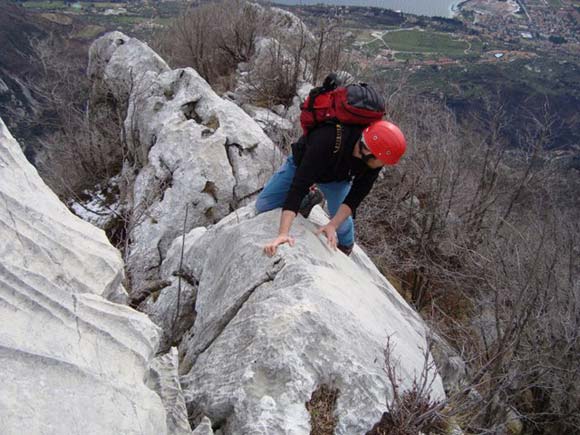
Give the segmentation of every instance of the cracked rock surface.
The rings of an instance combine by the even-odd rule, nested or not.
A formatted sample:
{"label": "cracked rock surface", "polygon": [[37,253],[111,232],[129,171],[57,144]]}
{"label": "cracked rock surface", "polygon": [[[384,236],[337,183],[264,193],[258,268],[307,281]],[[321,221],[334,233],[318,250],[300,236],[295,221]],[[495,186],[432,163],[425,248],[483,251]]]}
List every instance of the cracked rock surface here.
{"label": "cracked rock surface", "polygon": [[156,435],[168,433],[164,406],[159,396],[143,383],[158,342],[158,328],[143,314],[110,300],[123,300],[126,295],[121,285],[123,266],[119,252],[111,246],[103,232],[70,213],[39,177],[38,173],[26,160],[19,146],[0,119],[0,277],[0,364],[2,375],[0,386],[0,430],[3,435],[38,434],[81,434],[92,435],[113,434]]}
{"label": "cracked rock surface", "polygon": [[[192,329],[185,334],[180,345],[180,366],[182,386],[191,421],[198,422],[205,414],[224,435],[291,434],[310,434],[309,416],[304,405],[320,383],[333,383],[340,391],[337,406],[338,425],[336,435],[364,434],[380,419],[390,392],[384,372],[384,349],[387,337],[391,335],[403,389],[411,387],[413,379],[422,370],[426,328],[422,321],[358,247],[350,258],[328,248],[323,240],[314,234],[315,225],[301,217],[297,218],[293,227],[296,244],[293,248],[283,244],[274,258],[262,254],[262,245],[277,233],[279,222],[279,209],[256,216],[250,205],[233,213],[206,231],[195,230],[184,249],[184,262],[199,280],[196,299],[197,318]],[[433,398],[444,398],[443,386],[438,375],[434,373]],[[315,208],[310,219],[324,221],[321,209]]]}
{"label": "cracked rock surface", "polygon": [[104,82],[117,101],[128,106],[125,128],[128,146],[138,163],[137,173],[131,197],[131,227],[129,253],[127,264],[133,290],[138,291],[147,286],[147,282],[159,279],[160,268],[172,241],[183,232],[186,204],[189,208],[186,230],[215,223],[241,204],[250,200],[260,190],[275,168],[274,145],[255,121],[235,104],[219,97],[196,71],[190,68],[171,70],[146,44],[115,31],[94,41],[91,48],[90,73],[94,80]]}
{"label": "cracked rock surface", "polygon": [[167,353],[156,358],[152,361],[148,383],[152,389],[159,394],[167,411],[167,425],[169,433],[173,435],[192,435],[192,431],[188,421],[187,411],[185,405],[182,391],[178,376],[178,354],[177,349],[173,347]]}

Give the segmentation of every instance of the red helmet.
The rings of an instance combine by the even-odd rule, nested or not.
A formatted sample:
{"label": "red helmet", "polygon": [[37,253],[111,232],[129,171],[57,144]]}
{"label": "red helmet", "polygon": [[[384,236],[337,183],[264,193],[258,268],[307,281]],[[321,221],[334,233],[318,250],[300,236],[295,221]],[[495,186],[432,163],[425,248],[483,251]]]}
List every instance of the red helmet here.
{"label": "red helmet", "polygon": [[373,123],[364,130],[362,135],[365,144],[370,150],[374,156],[388,165],[396,165],[405,152],[406,148],[406,141],[402,132],[397,126],[387,121],[381,120]]}

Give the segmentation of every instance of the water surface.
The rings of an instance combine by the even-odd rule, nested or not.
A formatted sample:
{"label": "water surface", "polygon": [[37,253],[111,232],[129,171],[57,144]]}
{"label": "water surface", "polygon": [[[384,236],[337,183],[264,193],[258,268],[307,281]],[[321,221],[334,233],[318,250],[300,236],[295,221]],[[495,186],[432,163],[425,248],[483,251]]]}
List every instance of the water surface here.
{"label": "water surface", "polygon": [[323,3],[331,5],[335,5],[346,6],[350,5],[355,6],[366,6],[386,8],[420,15],[452,17],[452,8],[458,4],[461,0],[274,0],[275,3],[290,5],[311,5]]}

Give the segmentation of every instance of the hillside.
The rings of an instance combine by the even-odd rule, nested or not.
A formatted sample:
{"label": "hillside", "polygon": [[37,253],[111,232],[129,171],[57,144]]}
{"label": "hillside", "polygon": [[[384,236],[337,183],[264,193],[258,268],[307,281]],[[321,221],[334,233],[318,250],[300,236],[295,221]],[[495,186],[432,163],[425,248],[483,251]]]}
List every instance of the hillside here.
{"label": "hillside", "polygon": [[[116,415],[107,398],[120,401],[122,414],[133,405],[152,407],[148,417],[133,416],[123,424],[146,423],[145,433],[161,433],[177,420],[186,435],[202,420],[205,434],[254,435],[264,425],[279,433],[312,434],[319,395],[326,395],[328,423],[343,435],[364,434],[380,419],[388,427],[408,416],[409,433],[430,433],[421,414],[426,410],[446,422],[447,433],[458,423],[468,433],[506,433],[536,435],[573,432],[580,424],[578,304],[580,172],[562,148],[576,152],[578,81],[577,41],[565,32],[566,42],[536,34],[530,41],[515,30],[527,17],[508,16],[508,28],[481,27],[470,12],[462,21],[409,16],[373,8],[303,8],[311,28],[288,11],[227,1],[205,2],[170,21],[165,14],[177,14],[175,3],[25,2],[34,17],[60,23],[63,37],[48,40],[40,67],[38,121],[51,115],[52,128],[43,131],[44,155],[36,161],[38,173],[22,158],[16,142],[0,120],[0,152],[8,164],[0,166],[3,226],[8,258],[0,272],[11,328],[4,347],[10,355],[28,352],[36,343],[17,340],[29,322],[43,339],[31,371],[10,357],[11,379],[30,380],[35,369],[48,374],[50,389],[60,388],[59,379],[71,379],[65,398],[73,397],[82,377],[67,375],[81,371],[108,378],[89,415]],[[300,102],[327,72],[343,69],[372,84],[388,101],[386,116],[405,133],[408,151],[397,165],[386,166],[356,213],[356,245],[350,258],[332,250],[315,231],[328,220],[318,207],[307,220],[298,215],[290,233],[297,244],[280,246],[276,257],[264,255],[264,245],[280,228],[280,211],[274,210],[256,216],[252,203],[299,135]],[[17,415],[33,402],[39,421],[53,421],[52,402],[27,385],[31,400],[10,402]],[[66,426],[75,421],[110,432],[116,420],[83,419],[81,401],[62,401],[72,410],[56,423]],[[105,364],[99,358],[99,348],[114,349],[122,364]],[[50,185],[74,213],[104,230],[105,234],[72,216],[43,183]],[[63,348],[46,346],[44,324],[66,344]],[[136,389],[129,395],[117,394],[116,381],[123,387],[136,372]],[[152,353],[161,354],[171,383],[159,375]],[[128,28],[128,34],[116,31],[99,36],[107,26]],[[20,397],[17,390],[10,381],[3,396]],[[45,370],[44,357],[66,362]],[[43,324],[34,323],[37,306],[43,306]],[[409,400],[420,415],[404,415]],[[104,335],[111,316],[121,320]],[[8,422],[17,435],[21,419]],[[125,363],[138,342],[136,360]],[[148,43],[132,36],[146,32]],[[440,376],[430,376],[434,361]],[[408,393],[397,397],[397,384]],[[66,376],[52,376],[56,366]]]}
{"label": "hillside", "polygon": [[37,109],[35,100],[24,82],[26,75],[35,72],[30,60],[33,55],[33,51],[29,40],[36,38],[44,38],[51,30],[50,26],[28,13],[21,7],[7,0],[0,0],[0,44],[2,48],[0,52],[0,115],[14,132],[17,137],[28,138],[38,133],[34,131],[27,131],[27,120],[35,116],[34,114]]}

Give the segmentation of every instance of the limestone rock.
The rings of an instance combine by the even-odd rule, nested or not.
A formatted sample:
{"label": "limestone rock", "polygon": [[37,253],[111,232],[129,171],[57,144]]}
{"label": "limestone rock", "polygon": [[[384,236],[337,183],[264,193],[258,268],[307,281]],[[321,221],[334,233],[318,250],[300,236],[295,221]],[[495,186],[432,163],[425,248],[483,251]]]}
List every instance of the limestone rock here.
{"label": "limestone rock", "polygon": [[[116,299],[122,295],[121,282],[123,278],[123,265],[119,252],[110,245],[103,231],[75,217],[49,188],[44,183],[33,166],[29,164],[21,152],[20,147],[0,119],[0,171],[1,176],[0,193],[2,204],[0,211],[4,225],[0,229],[2,233],[1,241],[2,262],[5,267],[10,265],[26,274],[28,280],[40,286],[46,281],[63,286],[68,291],[78,293],[92,293],[103,297]],[[55,263],[61,267],[55,268]]]}
{"label": "limestone rock", "polygon": [[300,117],[301,112],[300,107],[307,97],[310,91],[313,87],[311,83],[305,82],[301,83],[297,90],[297,95],[293,98],[291,106],[288,109],[286,113],[285,118],[289,120],[293,125],[299,125]]}
{"label": "limestone rock", "polygon": [[0,240],[0,319],[0,365],[2,369],[2,382],[0,386],[0,417],[3,435],[80,433],[90,435],[113,434],[167,434],[165,410],[160,398],[144,384],[149,364],[158,343],[158,328],[143,314],[104,299],[118,299],[124,292],[121,285],[123,266],[119,252],[109,244],[103,231],[74,216],[43,183],[35,169],[27,162],[18,145],[0,119]]}
{"label": "limestone rock", "polygon": [[120,32],[111,32],[94,41],[89,50],[89,60],[88,73],[90,78],[103,80],[118,101],[124,101],[133,93],[135,88],[144,80],[145,76],[152,73],[159,74],[170,70],[166,62],[144,43],[134,38],[130,38]]}
{"label": "limestone rock", "polygon": [[282,37],[293,40],[302,36],[310,41],[315,41],[315,37],[308,29],[304,22],[296,15],[284,9],[274,7],[269,9],[269,10],[273,17],[273,23],[275,28],[280,30]]}
{"label": "limestone rock", "polygon": [[167,354],[155,358],[152,362],[148,382],[151,388],[158,393],[162,400],[167,411],[167,422],[168,432],[173,435],[191,435],[192,431],[188,421],[187,411],[177,373],[178,363],[178,354],[176,348],[171,348]]}
{"label": "limestone rock", "polygon": [[[137,291],[144,286],[146,281],[158,279],[160,266],[171,243],[183,230],[185,220],[186,231],[198,226],[213,224],[233,210],[253,197],[262,187],[273,171],[274,145],[259,126],[240,108],[230,101],[220,98],[197,72],[190,68],[170,70],[151,49],[144,44],[130,38],[109,54],[110,49],[122,36],[108,34],[93,43],[93,47],[107,46],[105,51],[110,59],[104,68],[92,68],[103,73],[102,78],[112,89],[123,89],[115,94],[122,102],[128,88],[128,114],[125,123],[128,144],[140,167],[132,192],[131,241],[128,259],[128,267],[133,288]],[[131,88],[125,86],[129,78],[134,78]],[[187,222],[185,218],[186,205],[189,209]]]}
{"label": "limestone rock", "polygon": [[89,61],[87,71],[87,75],[92,79],[98,79],[103,78],[105,71],[107,65],[116,49],[120,46],[128,42],[130,38],[121,32],[115,31],[106,34],[92,43],[89,49]]}
{"label": "limestone rock", "polygon": [[[263,244],[277,233],[279,221],[279,210],[255,216],[252,207],[248,206],[232,214],[199,236],[184,252],[184,260],[199,280],[196,302],[197,317],[193,328],[184,337],[180,345],[182,384],[191,419],[207,415],[225,434],[310,434],[309,416],[304,405],[319,384],[331,382],[341,390],[336,409],[339,421],[336,433],[340,435],[365,434],[381,416],[391,393],[384,372],[384,348],[388,335],[394,343],[402,389],[409,388],[423,366],[422,348],[425,344],[425,326],[422,321],[358,247],[350,258],[337,251],[331,251],[323,240],[315,235],[313,223],[298,216],[293,227],[293,234],[297,239],[295,247],[283,245],[275,257],[269,258],[262,253]],[[444,397],[442,382],[437,374],[434,380],[432,396],[436,399]],[[310,219],[324,223],[320,208],[316,207]]]}

